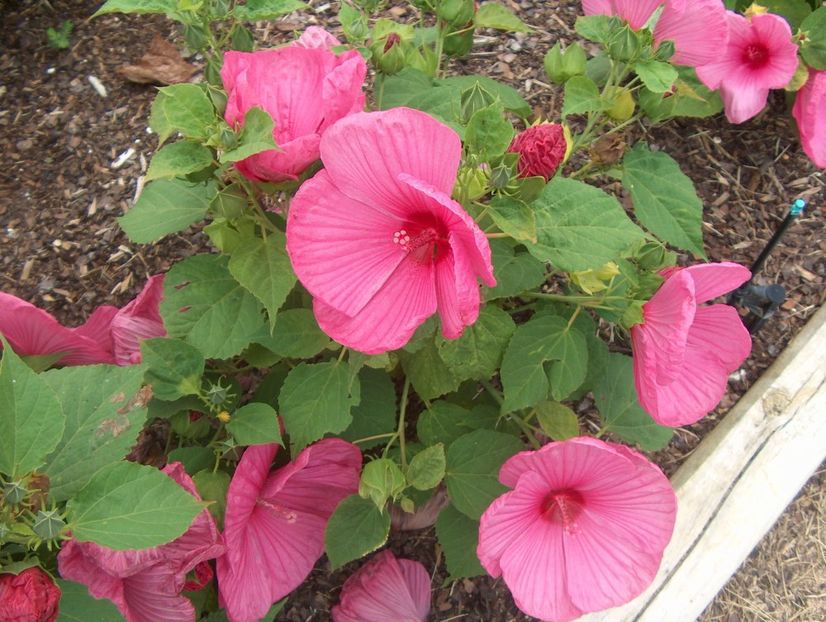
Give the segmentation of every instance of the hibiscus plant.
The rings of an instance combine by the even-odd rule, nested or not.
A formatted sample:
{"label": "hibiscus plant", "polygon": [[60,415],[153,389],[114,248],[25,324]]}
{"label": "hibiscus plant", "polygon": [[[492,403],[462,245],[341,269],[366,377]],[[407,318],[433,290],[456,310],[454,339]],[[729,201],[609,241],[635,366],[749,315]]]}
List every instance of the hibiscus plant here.
{"label": "hibiscus plant", "polygon": [[[628,126],[725,113],[739,123],[763,109],[769,89],[800,90],[794,108],[804,149],[819,166],[826,164],[826,10],[804,0],[777,3],[779,14],[720,0],[585,0],[575,31],[594,45],[554,45],[544,58],[548,77],[565,91],[557,119],[531,121],[532,109],[514,88],[484,76],[452,74],[449,58],[469,53],[476,29],[531,32],[504,4],[466,0],[414,0],[409,22],[392,21],[378,0],[342,2],[339,15],[346,42],[315,26],[287,45],[255,51],[250,24],[302,8],[297,0],[108,0],[98,12],[165,13],[182,24],[187,44],[206,58],[205,81],[160,88],[148,121],[159,142],[135,205],[118,221],[132,242],[148,244],[195,226],[204,231],[214,249],[180,260],[124,308],[100,307],[81,327],[69,328],[27,302],[0,292],[0,480],[0,605],[25,620],[55,620],[59,592],[44,570],[59,576],[60,610],[69,616],[144,621],[269,620],[325,553],[333,570],[358,560],[330,615],[334,621],[426,620],[430,610],[430,570],[382,549],[392,528],[434,525],[450,579],[486,574],[503,578],[520,609],[542,620],[563,621],[629,601],[652,581],[674,525],[677,501],[666,477],[643,453],[666,447],[676,426],[692,424],[716,408],[729,377],[748,356],[752,342],[734,307],[709,303],[752,278],[742,265],[703,262],[702,201],[673,158],[643,142],[627,145]],[[600,181],[617,180],[630,201],[624,206]]]}

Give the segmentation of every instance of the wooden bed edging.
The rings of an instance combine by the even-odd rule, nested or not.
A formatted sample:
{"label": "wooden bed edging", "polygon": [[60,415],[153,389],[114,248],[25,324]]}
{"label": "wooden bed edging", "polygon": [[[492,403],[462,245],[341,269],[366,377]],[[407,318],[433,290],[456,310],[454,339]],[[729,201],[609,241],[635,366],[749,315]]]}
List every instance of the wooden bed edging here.
{"label": "wooden bed edging", "polygon": [[825,305],[813,317],[772,365],[705,439],[672,478],[679,502],[674,537],[666,550],[660,569],[651,586],[635,600],[623,606],[581,618],[582,622],[694,622],[767,532],[826,457],[826,309]]}

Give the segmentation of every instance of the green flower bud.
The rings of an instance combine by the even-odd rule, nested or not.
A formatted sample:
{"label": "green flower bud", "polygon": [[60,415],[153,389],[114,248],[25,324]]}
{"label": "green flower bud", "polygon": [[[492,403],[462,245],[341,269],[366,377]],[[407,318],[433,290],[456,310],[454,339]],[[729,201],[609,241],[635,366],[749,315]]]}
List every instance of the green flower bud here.
{"label": "green flower bud", "polygon": [[606,114],[615,121],[619,122],[623,122],[631,118],[634,113],[636,105],[635,101],[628,88],[616,86],[611,86],[606,89],[605,96],[608,100],[610,107],[606,109]]}
{"label": "green flower bud", "polygon": [[33,527],[35,534],[43,540],[53,540],[59,537],[66,524],[62,519],[58,511],[56,509],[47,511],[39,510],[35,516],[35,521]]}
{"label": "green flower bud", "polygon": [[461,34],[450,33],[445,39],[443,51],[446,55],[453,57],[461,57],[467,55],[471,50],[473,46],[473,30],[471,29]]}
{"label": "green flower bud", "polygon": [[642,48],[642,43],[638,34],[634,31],[626,24],[625,26],[614,35],[608,45],[608,50],[611,57],[617,60],[624,61],[630,61],[637,58]]}
{"label": "green flower bud", "polygon": [[26,488],[21,481],[9,482],[3,486],[3,497],[5,502],[11,505],[18,505],[24,500],[28,493]]}
{"label": "green flower bud", "polygon": [[489,92],[481,86],[478,81],[472,86],[461,93],[461,103],[462,117],[465,122],[469,121],[475,112],[486,108],[495,102],[496,98]]}
{"label": "green flower bud", "polygon": [[392,75],[398,72],[405,67],[406,61],[406,56],[400,35],[392,31],[386,38],[375,42],[371,48],[373,61],[378,70],[387,75]]}
{"label": "green flower bud", "polygon": [[584,49],[577,44],[574,44],[563,49],[558,42],[546,55],[544,61],[545,70],[550,80],[558,84],[562,84],[572,77],[585,74],[587,58]]}
{"label": "green flower bud", "polygon": [[500,165],[492,170],[490,178],[491,187],[498,189],[506,188],[510,184],[511,178],[511,170],[506,166]]}
{"label": "green flower bud", "polygon": [[473,18],[474,12],[474,0],[440,0],[436,8],[436,13],[438,17],[453,26],[464,26]]}

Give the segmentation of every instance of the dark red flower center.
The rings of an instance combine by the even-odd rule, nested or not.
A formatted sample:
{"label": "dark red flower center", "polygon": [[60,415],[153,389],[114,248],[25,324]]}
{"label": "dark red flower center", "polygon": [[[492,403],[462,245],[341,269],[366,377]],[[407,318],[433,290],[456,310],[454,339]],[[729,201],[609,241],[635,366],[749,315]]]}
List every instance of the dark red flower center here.
{"label": "dark red flower center", "polygon": [[577,519],[581,515],[584,504],[584,500],[581,494],[574,490],[566,489],[564,490],[551,492],[544,500],[542,506],[542,514],[544,518],[550,522],[562,525],[567,533],[574,533],[577,528]]}
{"label": "dark red flower center", "polygon": [[397,245],[419,263],[424,264],[437,262],[444,256],[448,246],[447,236],[440,224],[431,222],[410,222],[393,233],[393,243]]}
{"label": "dark red flower center", "polygon": [[770,54],[767,48],[761,43],[751,43],[743,49],[743,62],[753,69],[759,69],[765,66],[768,62]]}

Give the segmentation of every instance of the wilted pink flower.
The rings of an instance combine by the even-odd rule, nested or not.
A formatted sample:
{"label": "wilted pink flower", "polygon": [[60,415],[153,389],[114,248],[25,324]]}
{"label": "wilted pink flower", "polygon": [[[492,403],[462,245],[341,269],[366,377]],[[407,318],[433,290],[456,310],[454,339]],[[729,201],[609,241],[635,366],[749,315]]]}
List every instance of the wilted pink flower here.
{"label": "wilted pink flower", "polygon": [[143,289],[137,297],[121,309],[106,305],[97,308],[83,325],[73,329],[62,326],[52,315],[10,294],[0,293],[0,332],[9,342],[13,350],[20,356],[43,356],[64,354],[55,363],[61,365],[111,364],[128,365],[140,362],[140,340],[166,335],[159,309],[163,294],[163,275],[156,275],[149,278]]}
{"label": "wilted pink flower", "polygon": [[729,40],[725,49],[721,50],[716,60],[696,68],[698,77],[710,89],[719,89],[725,105],[726,116],[731,123],[741,123],[757,115],[765,106],[770,89],[783,88],[790,82],[798,66],[797,47],[792,40],[792,34],[788,22],[780,16],[768,13],[755,15],[749,19],[731,11],[726,12],[729,28]]}
{"label": "wilted pink flower", "polygon": [[404,107],[381,112],[352,114],[332,127],[321,140],[321,154],[325,169],[303,184],[291,203],[287,225],[287,249],[298,278],[314,297],[314,313],[321,328],[338,342],[370,355],[402,347],[410,339],[417,327],[438,310],[445,338],[456,338],[478,318],[480,295],[477,276],[490,286],[495,285],[489,245],[483,232],[458,203],[450,199],[461,155],[461,143],[457,133],[424,113]]}
{"label": "wilted pink flower", "polygon": [[542,176],[549,182],[565,158],[568,146],[562,125],[554,123],[543,123],[527,129],[516,136],[507,150],[519,154],[518,165],[519,177]]}
{"label": "wilted pink flower", "polygon": [[319,140],[324,131],[342,117],[364,108],[363,84],[367,68],[365,60],[356,49],[337,55],[327,48],[331,38],[314,31],[304,35],[294,45],[250,53],[231,51],[225,54],[221,77],[229,96],[224,119],[231,125],[236,126],[243,123],[245,112],[254,107],[261,107],[272,116],[275,124],[273,135],[278,148],[254,155],[236,164],[237,169],[248,178],[260,181],[279,181],[294,180],[319,157]]}
{"label": "wilted pink flower", "polygon": [[340,603],[332,609],[333,622],[426,622],[430,608],[431,597],[430,578],[426,569],[420,562],[404,559],[397,559],[390,550],[384,550],[375,556],[347,579],[342,589]]}
{"label": "wilted pink flower", "polygon": [[217,561],[219,599],[231,622],[254,622],[260,620],[273,604],[294,589],[305,579],[324,551],[324,532],[329,518],[340,501],[358,490],[362,454],[357,447],[340,439],[326,439],[304,449],[293,462],[271,473],[270,469],[278,448],[276,444],[248,446],[238,465],[228,490],[224,535],[228,552]]}
{"label": "wilted pink flower", "polygon": [[546,621],[561,622],[572,620],[586,613],[620,605],[637,596],[650,584],[658,569],[664,549],[671,537],[676,513],[676,497],[667,479],[659,469],[640,454],[623,446],[585,437],[578,437],[566,441],[549,443],[537,451],[523,451],[505,462],[499,473],[499,481],[513,489],[495,500],[481,518],[477,554],[484,568],[494,577],[502,576],[518,607],[526,613]]}
{"label": "wilted pink flower", "polygon": [[[97,599],[106,598],[114,602],[127,622],[195,622],[195,612],[192,602],[180,594],[187,585],[187,575],[208,560],[222,555],[224,551],[221,537],[208,510],[203,510],[182,536],[166,545],[138,550],[117,551],[91,542],[79,542],[74,540],[64,543],[58,556],[58,567],[62,577],[86,585],[91,595]],[[200,501],[193,482],[180,463],[172,463],[162,470]]]}
{"label": "wilted pink flower", "polygon": [[826,71],[818,71],[811,69],[807,81],[797,94],[797,98],[793,110],[793,115],[797,122],[802,145],[805,152],[818,167],[826,169]]}
{"label": "wilted pink flower", "polygon": [[665,274],[666,280],[643,308],[644,322],[631,328],[635,383],[640,405],[659,423],[670,427],[694,423],[712,410],[721,400],[726,390],[728,375],[739,367],[751,351],[751,339],[736,310],[725,304],[698,306],[734,289],[750,278],[750,272],[740,265],[726,262],[695,265],[684,269],[672,269]]}
{"label": "wilted pink flower", "polygon": [[582,0],[582,4],[585,15],[614,15],[628,22],[632,29],[637,30],[643,27],[648,21],[656,9],[666,0]]}
{"label": "wilted pink flower", "polygon": [[342,44],[338,39],[323,28],[316,26],[309,26],[302,34],[292,45],[305,48],[324,49],[328,50]]}
{"label": "wilted pink flower", "polygon": [[36,566],[24,570],[17,574],[4,573],[0,574],[0,622],[54,622],[58,614],[58,606],[61,594],[60,590],[45,571]]}

